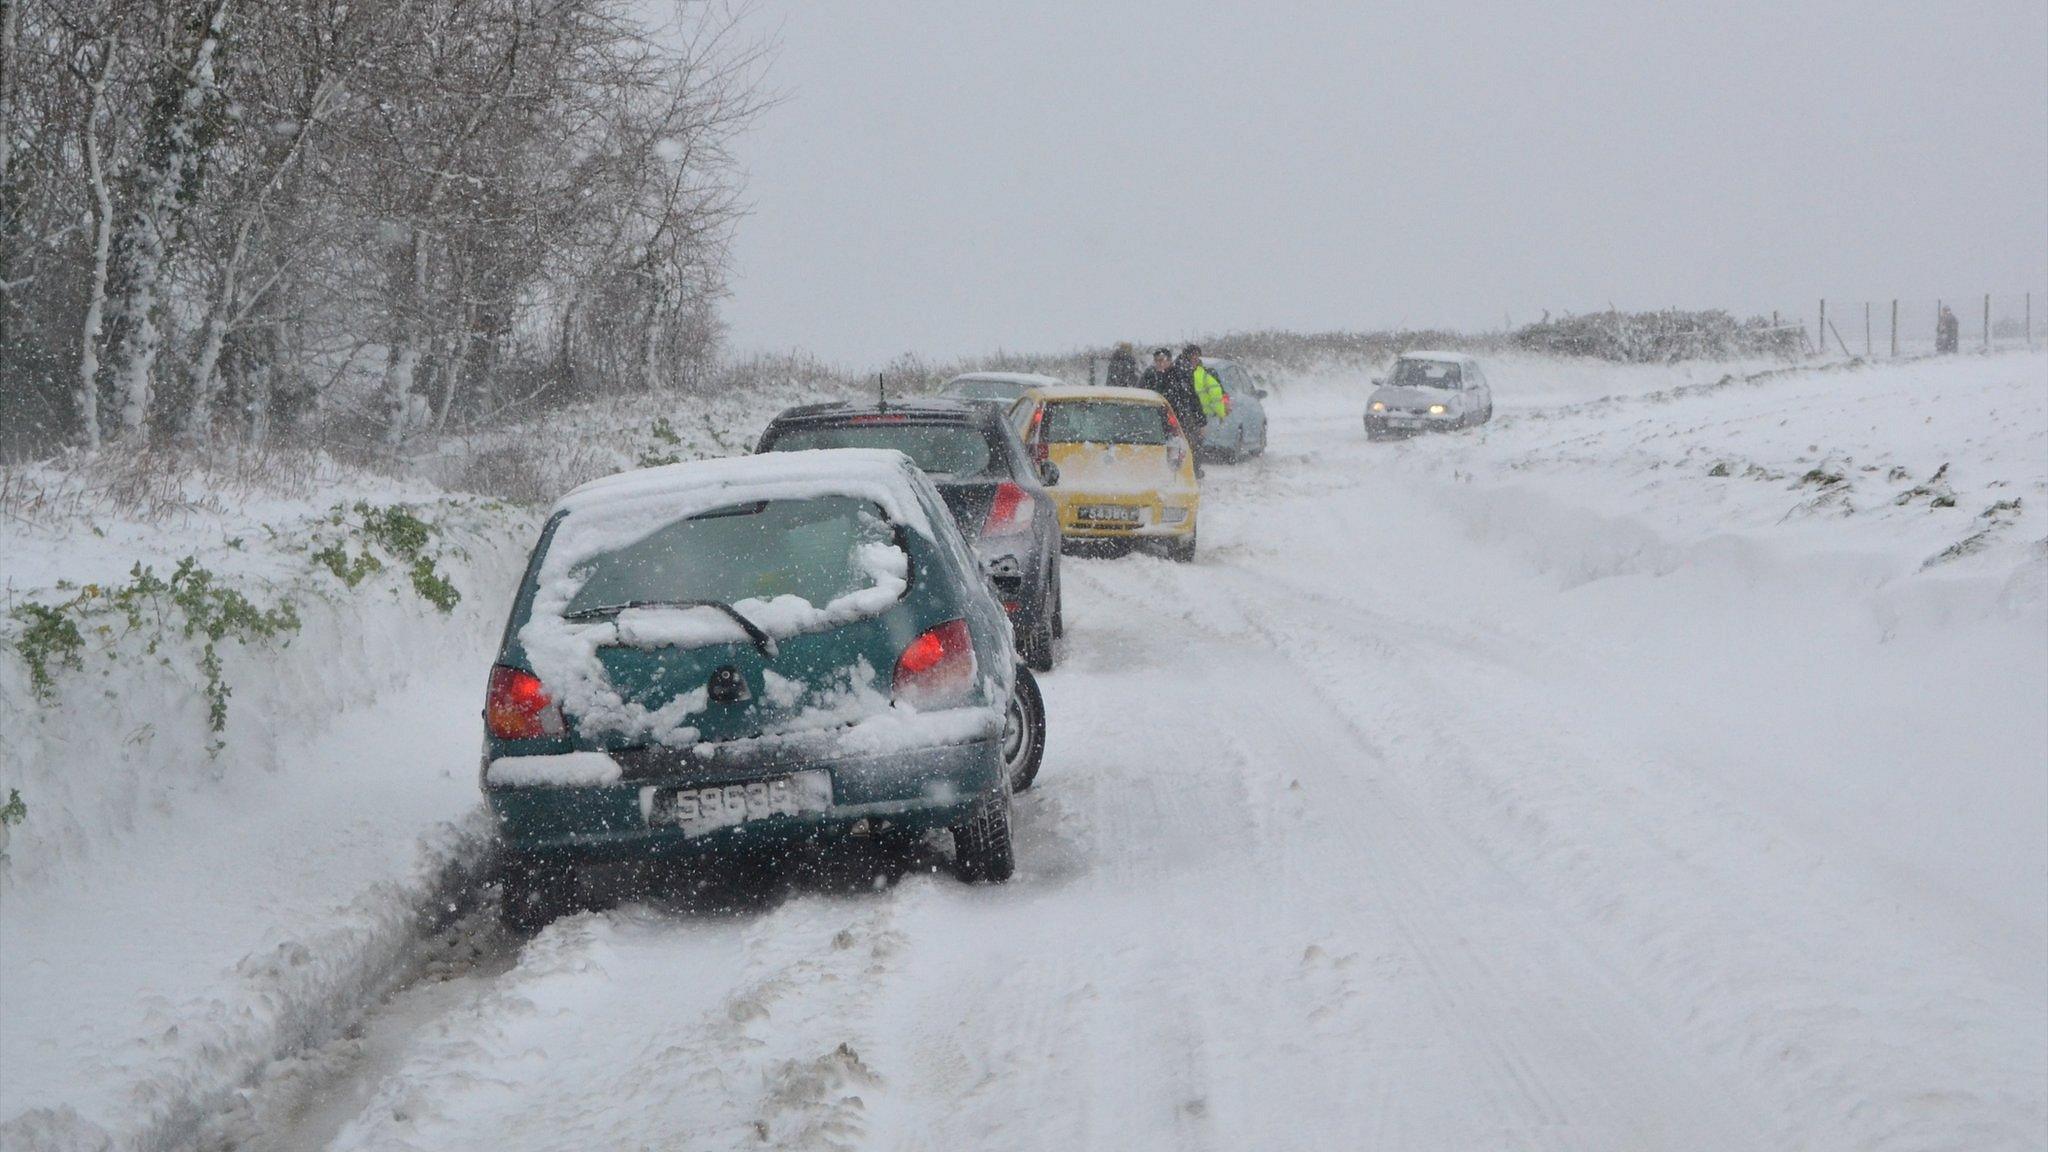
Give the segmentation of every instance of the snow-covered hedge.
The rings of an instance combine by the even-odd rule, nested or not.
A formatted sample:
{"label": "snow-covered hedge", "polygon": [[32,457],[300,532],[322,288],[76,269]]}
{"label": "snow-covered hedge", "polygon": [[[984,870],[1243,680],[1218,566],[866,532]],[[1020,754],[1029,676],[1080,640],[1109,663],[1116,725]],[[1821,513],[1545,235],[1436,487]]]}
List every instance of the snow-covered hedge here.
{"label": "snow-covered hedge", "polygon": [[1804,332],[1798,325],[1781,325],[1761,316],[1741,320],[1721,310],[1624,313],[1615,311],[1549,319],[1522,327],[1513,334],[1513,346],[1526,351],[1555,355],[1589,357],[1629,363],[1672,362],[1682,360],[1729,360],[1768,357],[1796,358],[1804,349]]}

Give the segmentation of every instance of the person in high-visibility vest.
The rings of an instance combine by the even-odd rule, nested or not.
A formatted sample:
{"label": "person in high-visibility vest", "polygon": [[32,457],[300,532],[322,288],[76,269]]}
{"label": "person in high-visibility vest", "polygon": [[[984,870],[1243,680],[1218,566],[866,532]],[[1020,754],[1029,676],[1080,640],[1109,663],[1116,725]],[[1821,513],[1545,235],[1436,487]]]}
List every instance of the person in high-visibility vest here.
{"label": "person in high-visibility vest", "polygon": [[1190,343],[1182,349],[1181,358],[1185,365],[1192,388],[1200,404],[1205,433],[1207,422],[1224,420],[1228,413],[1228,399],[1219,378],[1203,365],[1201,347]]}

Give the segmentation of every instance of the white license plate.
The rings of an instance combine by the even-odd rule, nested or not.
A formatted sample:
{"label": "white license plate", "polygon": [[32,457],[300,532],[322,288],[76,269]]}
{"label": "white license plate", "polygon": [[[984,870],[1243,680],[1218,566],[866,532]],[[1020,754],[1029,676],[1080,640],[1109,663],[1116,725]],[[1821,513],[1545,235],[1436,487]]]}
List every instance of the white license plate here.
{"label": "white license plate", "polygon": [[689,837],[775,816],[790,816],[829,810],[832,805],[831,773],[821,769],[761,780],[691,788],[648,786],[641,789],[641,806],[649,827],[678,827]]}
{"label": "white license plate", "polygon": [[1078,514],[1081,519],[1135,524],[1141,520],[1141,510],[1134,506],[1112,505],[1079,506]]}

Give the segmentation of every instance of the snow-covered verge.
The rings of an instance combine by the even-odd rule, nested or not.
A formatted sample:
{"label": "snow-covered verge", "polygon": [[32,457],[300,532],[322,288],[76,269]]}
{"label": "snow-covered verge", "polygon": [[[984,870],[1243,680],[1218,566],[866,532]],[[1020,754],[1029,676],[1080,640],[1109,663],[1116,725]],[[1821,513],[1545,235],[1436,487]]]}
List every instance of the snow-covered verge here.
{"label": "snow-covered verge", "polygon": [[[309,501],[257,500],[232,508],[216,502],[156,524],[112,517],[9,524],[4,533],[12,607],[62,605],[79,641],[66,659],[46,651],[40,686],[25,653],[35,642],[15,615],[0,662],[0,789],[18,790],[26,806],[0,869],[0,1142],[10,1148],[170,1145],[268,1060],[325,1035],[398,974],[420,921],[460,887],[484,844],[476,814],[477,705],[493,637],[535,521],[531,513],[386,482],[325,487],[320,497],[343,505],[340,519]],[[364,535],[358,501],[378,519],[424,530],[423,570]],[[279,625],[267,636],[237,634],[211,593],[232,594]],[[220,626],[217,731],[203,653],[209,621]],[[138,564],[163,580],[162,589],[128,575]],[[355,585],[314,556],[328,550]]]}
{"label": "snow-covered verge", "polygon": [[1505,363],[1501,419],[1479,435],[1394,445],[1404,482],[1422,485],[1439,513],[1475,542],[1510,553],[1566,594],[1556,623],[1597,659],[1582,674],[1622,724],[1692,756],[1719,758],[1726,787],[1829,840],[1831,851],[1928,898],[1927,916],[1958,917],[1957,931],[1994,934],[2038,959],[2048,944],[2048,583],[2048,357],[2013,354],[1819,370],[1763,369],[1555,404],[1531,399],[1572,391],[1570,368],[1541,362]]}
{"label": "snow-covered verge", "polygon": [[[792,385],[695,401],[620,400],[581,405],[486,436],[448,439],[435,454],[369,470],[302,453],[235,463],[200,458],[56,463],[9,470],[0,488],[0,800],[19,792],[24,812],[6,823],[0,863],[0,1149],[179,1147],[273,1060],[334,1037],[410,968],[422,930],[469,893],[487,843],[477,792],[481,694],[511,596],[547,501],[577,482],[637,464],[742,451],[773,411],[818,397],[816,386]],[[39,609],[77,633],[31,632]],[[217,675],[206,669],[208,627],[219,628]],[[539,501],[515,505],[463,489]]]}

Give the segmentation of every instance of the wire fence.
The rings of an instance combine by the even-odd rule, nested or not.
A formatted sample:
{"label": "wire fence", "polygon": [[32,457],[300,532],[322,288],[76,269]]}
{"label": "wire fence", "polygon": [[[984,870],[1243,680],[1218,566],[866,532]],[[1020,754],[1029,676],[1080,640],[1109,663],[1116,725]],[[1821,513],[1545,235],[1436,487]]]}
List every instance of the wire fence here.
{"label": "wire fence", "polygon": [[1789,312],[1774,313],[1773,321],[1801,331],[1807,353],[1818,356],[1875,359],[1923,356],[1940,353],[1975,353],[2034,348],[2048,342],[2048,317],[2036,313],[2048,300],[2048,293],[2015,292],[1946,297],[1904,297],[1878,300],[1820,299],[1796,316]]}

